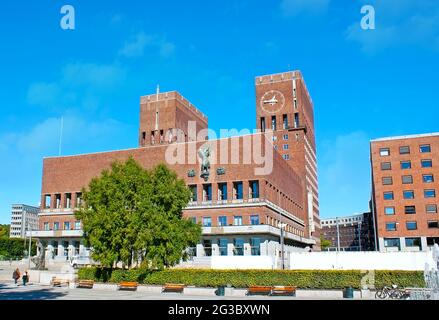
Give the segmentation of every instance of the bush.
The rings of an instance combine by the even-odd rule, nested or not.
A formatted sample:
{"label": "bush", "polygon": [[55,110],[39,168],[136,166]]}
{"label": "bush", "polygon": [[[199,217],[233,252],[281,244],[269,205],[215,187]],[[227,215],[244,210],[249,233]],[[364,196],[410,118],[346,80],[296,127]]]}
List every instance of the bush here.
{"label": "bush", "polygon": [[[215,287],[229,284],[234,287],[242,288],[254,285],[290,285],[306,289],[340,289],[348,287],[359,289],[361,280],[364,275],[358,270],[222,270],[200,269],[168,269],[161,271],[148,271],[140,269],[123,270],[119,269],[84,268],[79,270],[78,275],[80,279],[93,279],[99,282],[117,283],[121,281],[134,281],[145,284],[161,285],[167,283],[182,283],[202,287]],[[401,287],[424,287],[423,273],[416,271],[375,271],[375,286],[380,287],[387,285],[395,284]]]}

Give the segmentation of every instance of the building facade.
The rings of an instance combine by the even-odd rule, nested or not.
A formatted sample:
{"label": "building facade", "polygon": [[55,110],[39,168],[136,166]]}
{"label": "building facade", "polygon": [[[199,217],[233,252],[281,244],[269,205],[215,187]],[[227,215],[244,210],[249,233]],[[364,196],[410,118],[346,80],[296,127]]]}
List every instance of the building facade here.
{"label": "building facade", "polygon": [[372,207],[376,221],[379,251],[425,251],[435,243],[439,243],[438,208],[439,203],[437,193],[439,189],[439,133],[424,134],[394,137],[372,140],[370,145],[372,174]]}
{"label": "building facade", "polygon": [[[81,191],[88,183],[116,160],[122,161],[132,157],[146,169],[163,162],[185,180],[193,195],[192,200],[182,213],[184,217],[202,225],[202,241],[194,248],[189,248],[195,258],[201,258],[216,255],[236,255],[241,256],[262,255],[281,256],[280,245],[281,227],[285,245],[284,251],[306,251],[319,248],[317,237],[319,230],[317,193],[317,178],[308,178],[315,169],[315,148],[313,132],[312,109],[308,105],[306,120],[301,129],[289,131],[285,129],[262,130],[253,134],[214,140],[207,140],[207,117],[179,93],[174,91],[142,96],[140,100],[139,148],[72,156],[44,158],[39,230],[38,237],[47,240],[46,258],[63,261],[75,254],[87,254],[89,249],[83,245],[81,222],[75,219],[74,210],[82,204]],[[261,87],[257,87],[257,111],[268,100],[271,107],[278,105],[279,114],[294,114],[293,86],[283,89],[284,82],[274,82],[263,90],[270,92],[276,90],[284,92],[284,100],[279,100],[277,95],[262,94]],[[287,160],[273,145],[273,136],[287,136],[293,149],[287,153],[299,163]],[[299,71],[282,74],[292,80],[304,83]],[[270,76],[256,77],[256,83],[264,83]],[[262,150],[262,162],[253,156],[257,150]],[[205,159],[209,159],[209,167],[204,165]],[[295,104],[302,106],[301,100]]]}
{"label": "building facade", "polygon": [[321,231],[323,239],[331,241],[331,245],[324,249],[330,251],[372,251],[375,249],[374,240],[374,230],[372,212],[365,212],[365,213],[348,216],[333,218],[321,219],[321,224],[322,228]]}
{"label": "building facade", "polygon": [[13,204],[11,208],[11,217],[10,234],[10,238],[25,238],[26,234],[26,231],[33,230],[39,230],[38,219],[39,207],[31,206],[23,204]]}

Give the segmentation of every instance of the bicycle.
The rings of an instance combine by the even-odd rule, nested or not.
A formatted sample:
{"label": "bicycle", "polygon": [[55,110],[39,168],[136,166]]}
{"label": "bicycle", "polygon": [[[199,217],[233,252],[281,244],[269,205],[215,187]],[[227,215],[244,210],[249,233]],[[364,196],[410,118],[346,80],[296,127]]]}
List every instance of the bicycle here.
{"label": "bicycle", "polygon": [[401,299],[405,297],[405,291],[403,290],[398,289],[396,285],[392,285],[392,287],[385,286],[381,289],[376,292],[375,297],[381,299],[385,299],[388,297],[392,299]]}

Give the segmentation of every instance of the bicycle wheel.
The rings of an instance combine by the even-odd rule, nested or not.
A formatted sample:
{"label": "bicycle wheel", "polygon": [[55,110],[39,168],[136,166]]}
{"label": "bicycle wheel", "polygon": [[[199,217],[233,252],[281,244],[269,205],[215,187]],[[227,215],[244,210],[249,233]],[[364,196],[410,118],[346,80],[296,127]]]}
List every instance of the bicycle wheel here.
{"label": "bicycle wheel", "polygon": [[379,290],[378,290],[375,295],[375,297],[381,299],[385,299],[387,296],[387,291],[386,291],[383,289]]}

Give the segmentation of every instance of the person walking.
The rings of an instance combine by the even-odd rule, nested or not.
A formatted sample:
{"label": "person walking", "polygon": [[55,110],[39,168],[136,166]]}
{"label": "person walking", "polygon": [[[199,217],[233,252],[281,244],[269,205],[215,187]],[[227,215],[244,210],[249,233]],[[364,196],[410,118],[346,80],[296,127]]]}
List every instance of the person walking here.
{"label": "person walking", "polygon": [[23,275],[22,278],[23,282],[23,286],[26,286],[26,283],[30,282],[29,281],[29,275],[27,270],[26,270]]}
{"label": "person walking", "polygon": [[19,270],[20,269],[16,268],[13,273],[13,278],[16,285],[21,275]]}

